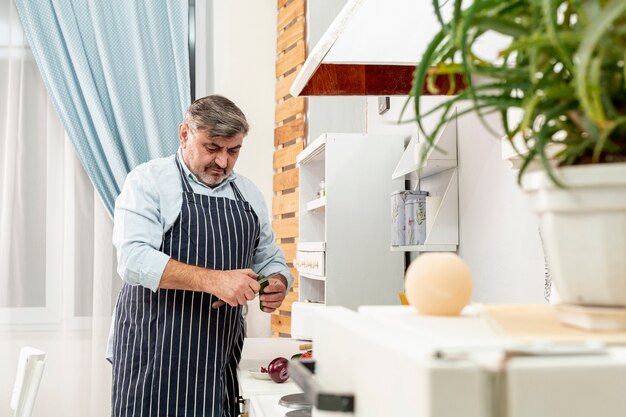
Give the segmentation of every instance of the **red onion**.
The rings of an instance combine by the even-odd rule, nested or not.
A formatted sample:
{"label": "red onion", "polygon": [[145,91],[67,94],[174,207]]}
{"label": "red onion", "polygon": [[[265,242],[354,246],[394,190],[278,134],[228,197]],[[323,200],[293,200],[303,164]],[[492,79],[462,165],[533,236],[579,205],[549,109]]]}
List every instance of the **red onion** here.
{"label": "red onion", "polygon": [[271,361],[268,366],[268,373],[270,377],[274,382],[278,383],[282,383],[286,381],[289,377],[288,368],[288,360],[283,357],[278,357]]}

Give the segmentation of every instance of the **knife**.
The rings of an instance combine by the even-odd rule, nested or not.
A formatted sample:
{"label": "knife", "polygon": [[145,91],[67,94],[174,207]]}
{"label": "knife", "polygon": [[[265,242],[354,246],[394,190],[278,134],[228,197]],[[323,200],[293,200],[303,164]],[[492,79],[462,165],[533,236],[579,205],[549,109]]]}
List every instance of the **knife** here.
{"label": "knife", "polygon": [[269,280],[270,279],[281,273],[279,272],[275,272],[267,276],[261,275],[260,274],[258,278],[257,276],[257,281],[261,286],[261,290],[258,292],[262,294],[264,289],[268,284],[266,284]]}
{"label": "knife", "polygon": [[[259,295],[264,293],[265,287],[270,284],[269,283],[269,279],[274,277],[276,275],[280,274],[278,271],[267,276],[259,275],[261,276],[257,277],[257,281],[260,285]],[[264,307],[263,304],[259,298],[259,307],[261,311],[264,311]]]}
{"label": "knife", "polygon": [[263,284],[267,283],[272,276],[273,275],[267,276],[261,275],[255,280],[261,285],[261,289],[260,291],[265,287]]}

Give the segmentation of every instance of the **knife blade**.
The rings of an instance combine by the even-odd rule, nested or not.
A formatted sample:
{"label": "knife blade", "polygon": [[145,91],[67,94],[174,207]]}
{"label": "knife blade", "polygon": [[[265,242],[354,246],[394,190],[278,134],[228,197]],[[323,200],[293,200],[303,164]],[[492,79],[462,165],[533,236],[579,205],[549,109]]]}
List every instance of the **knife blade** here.
{"label": "knife blade", "polygon": [[261,285],[262,284],[268,281],[271,277],[272,276],[265,276],[261,279],[257,279],[257,283]]}
{"label": "knife blade", "polygon": [[[261,285],[269,281],[269,279],[270,279],[280,274],[280,272],[276,272],[266,276],[260,275],[258,279],[257,277],[257,283],[259,283]],[[259,279],[260,277],[264,277],[260,279]]]}

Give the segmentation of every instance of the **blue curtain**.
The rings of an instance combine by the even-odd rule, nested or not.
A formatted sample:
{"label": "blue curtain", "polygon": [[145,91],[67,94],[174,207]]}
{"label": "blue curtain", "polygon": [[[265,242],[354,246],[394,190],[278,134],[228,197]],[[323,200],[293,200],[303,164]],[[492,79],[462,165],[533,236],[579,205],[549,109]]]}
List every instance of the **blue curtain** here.
{"label": "blue curtain", "polygon": [[128,172],[142,162],[174,153],[178,146],[177,128],[190,101],[190,87],[187,39],[187,1],[152,1],[48,0],[44,1],[16,0],[16,4],[23,27],[47,89],[80,160],[110,213]]}

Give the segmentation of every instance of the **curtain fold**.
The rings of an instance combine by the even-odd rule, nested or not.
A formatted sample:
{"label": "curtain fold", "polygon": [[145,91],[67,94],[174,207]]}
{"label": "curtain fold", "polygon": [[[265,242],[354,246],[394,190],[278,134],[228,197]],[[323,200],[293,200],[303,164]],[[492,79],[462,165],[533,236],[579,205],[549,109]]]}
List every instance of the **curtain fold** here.
{"label": "curtain fold", "polygon": [[1,10],[3,29],[0,33],[0,244],[0,308],[15,307],[45,307],[45,257],[41,257],[45,250],[46,207],[45,203],[46,187],[46,155],[49,126],[47,122],[47,96],[28,46],[24,38],[15,10],[9,2],[2,3]]}
{"label": "curtain fold", "polygon": [[16,12],[10,0],[0,0],[0,353],[0,366],[4,377],[0,379],[0,404],[8,404],[8,396],[11,392],[20,347],[35,346],[47,352],[46,368],[39,391],[34,414],[43,417],[65,415],[104,417],[110,415],[111,368],[109,363],[104,359],[113,304],[121,282],[117,275],[113,247],[111,241],[112,221],[75,153],[49,98],[33,57],[22,36]]}
{"label": "curtain fold", "polygon": [[144,161],[174,153],[178,145],[177,127],[190,100],[187,40],[187,6],[185,2],[94,2],[63,0],[40,2],[16,0],[16,4],[26,37],[35,57],[48,92],[81,162],[110,215],[128,171]]}
{"label": "curtain fold", "polygon": [[[190,99],[186,41],[186,2],[140,2],[26,1],[0,0],[0,353],[0,367],[7,378],[0,378],[0,403],[7,404],[21,346],[35,346],[47,352],[47,361],[33,416],[82,415],[101,417],[110,416],[111,365],[104,359],[112,310],[121,282],[116,272],[114,249],[111,242],[113,203],[128,171],[145,160],[174,153],[178,145],[177,126]],[[20,19],[24,22],[28,36],[23,33]]]}

